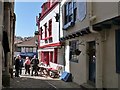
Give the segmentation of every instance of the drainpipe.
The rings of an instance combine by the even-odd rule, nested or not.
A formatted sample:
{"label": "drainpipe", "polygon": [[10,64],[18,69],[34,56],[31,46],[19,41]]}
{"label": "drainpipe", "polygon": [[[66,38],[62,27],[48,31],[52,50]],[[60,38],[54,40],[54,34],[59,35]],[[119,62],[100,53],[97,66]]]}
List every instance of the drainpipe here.
{"label": "drainpipe", "polygon": [[87,3],[89,3],[89,27],[91,32],[94,33],[99,33],[96,31],[94,31],[92,26],[93,22],[96,18],[96,16],[93,16],[93,7],[92,2],[93,4],[92,0],[88,0],[91,1]]}
{"label": "drainpipe", "polygon": [[103,51],[103,43],[101,42],[102,40],[102,38],[99,32],[94,30],[93,29],[92,24],[93,26],[93,22],[96,18],[97,17],[93,15],[93,4],[92,0],[90,0],[89,5],[89,27],[91,32],[95,34],[99,34],[99,36],[97,36],[97,38],[96,43],[99,43],[97,44],[96,45],[96,50],[97,48],[96,59],[96,83],[95,84],[96,88],[103,88],[103,84],[102,86],[103,82],[102,83],[103,79],[103,73],[102,70],[103,72],[102,67],[103,60],[102,62],[103,58],[103,54],[104,56]]}

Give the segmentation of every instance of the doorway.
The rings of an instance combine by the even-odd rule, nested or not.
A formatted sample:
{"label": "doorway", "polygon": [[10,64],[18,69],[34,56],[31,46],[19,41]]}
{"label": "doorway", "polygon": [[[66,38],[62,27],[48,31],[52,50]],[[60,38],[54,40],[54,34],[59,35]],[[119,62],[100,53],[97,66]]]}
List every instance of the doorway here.
{"label": "doorway", "polygon": [[88,61],[89,65],[88,63],[89,67],[88,71],[89,75],[88,73],[89,77],[88,75],[88,80],[90,84],[95,85],[96,77],[96,46],[95,41],[90,41],[92,42],[88,42]]}

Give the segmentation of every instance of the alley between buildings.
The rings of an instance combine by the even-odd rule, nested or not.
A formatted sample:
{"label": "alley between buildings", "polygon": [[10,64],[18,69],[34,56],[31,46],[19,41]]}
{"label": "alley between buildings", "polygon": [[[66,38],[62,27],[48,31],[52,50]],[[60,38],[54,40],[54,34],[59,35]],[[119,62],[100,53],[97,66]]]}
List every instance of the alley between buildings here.
{"label": "alley between buildings", "polygon": [[34,90],[39,89],[37,90],[44,89],[49,89],[54,90],[63,88],[68,89],[73,88],[80,89],[80,86],[72,82],[65,82],[61,80],[58,78],[43,77],[41,76],[31,76],[26,74],[25,76],[24,71],[24,69],[22,75],[19,76],[21,77],[15,77],[12,79],[11,77],[10,83],[10,87],[4,88],[1,90],[10,90],[8,89],[14,90],[15,88],[15,90],[19,89],[23,90],[23,89],[27,90],[25,89],[30,90],[36,89]]}

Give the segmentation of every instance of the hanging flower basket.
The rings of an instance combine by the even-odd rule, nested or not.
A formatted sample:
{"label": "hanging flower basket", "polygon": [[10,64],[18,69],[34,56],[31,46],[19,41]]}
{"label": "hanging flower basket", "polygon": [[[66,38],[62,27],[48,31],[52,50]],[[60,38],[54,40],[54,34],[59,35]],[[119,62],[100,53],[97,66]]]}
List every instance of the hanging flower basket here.
{"label": "hanging flower basket", "polygon": [[75,52],[76,55],[78,55],[82,52],[78,49],[76,49]]}

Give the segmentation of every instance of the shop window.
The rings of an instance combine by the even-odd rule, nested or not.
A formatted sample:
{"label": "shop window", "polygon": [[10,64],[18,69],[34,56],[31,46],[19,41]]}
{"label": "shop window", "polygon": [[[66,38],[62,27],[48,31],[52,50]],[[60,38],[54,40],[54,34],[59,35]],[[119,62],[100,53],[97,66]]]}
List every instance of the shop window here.
{"label": "shop window", "polygon": [[69,42],[70,50],[70,61],[77,62],[78,62],[78,57],[80,56],[76,55],[76,52],[75,52],[78,48],[79,50],[78,41],[79,40],[74,40]]}

